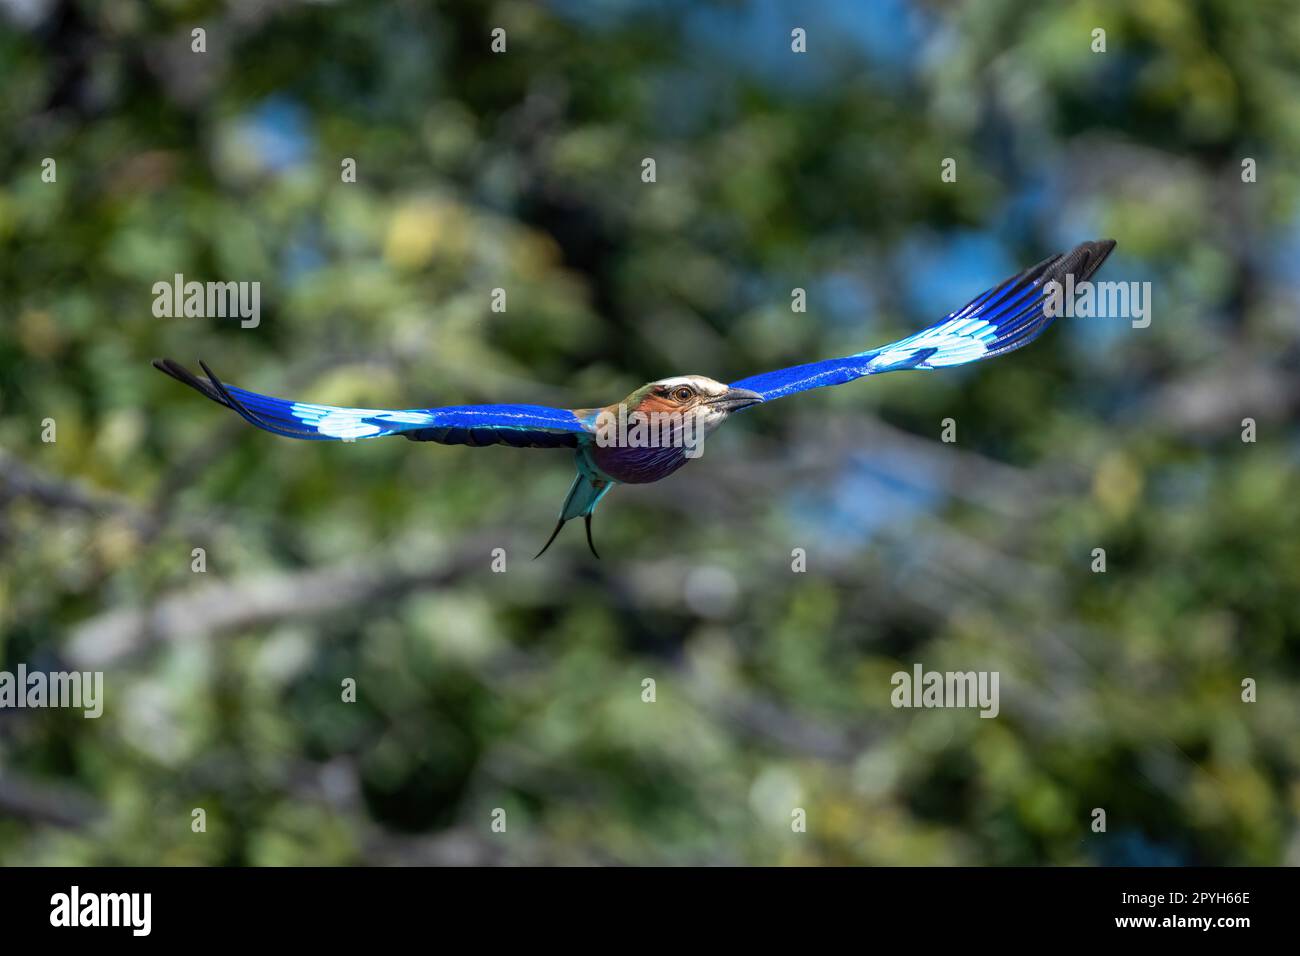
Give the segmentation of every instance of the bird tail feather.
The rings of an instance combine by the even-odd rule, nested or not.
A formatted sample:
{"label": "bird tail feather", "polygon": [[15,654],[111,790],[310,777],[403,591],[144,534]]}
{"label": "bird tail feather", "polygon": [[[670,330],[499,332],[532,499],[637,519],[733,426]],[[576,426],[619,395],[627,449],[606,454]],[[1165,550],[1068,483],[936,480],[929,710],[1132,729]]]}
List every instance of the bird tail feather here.
{"label": "bird tail feather", "polygon": [[580,516],[584,519],[588,543],[593,555],[599,558],[592,539],[591,524],[591,517],[597,504],[613,485],[613,482],[594,473],[590,467],[585,467],[586,463],[580,451],[578,472],[567,494],[556,525],[550,537],[535,557],[539,557],[548,549],[566,522]]}

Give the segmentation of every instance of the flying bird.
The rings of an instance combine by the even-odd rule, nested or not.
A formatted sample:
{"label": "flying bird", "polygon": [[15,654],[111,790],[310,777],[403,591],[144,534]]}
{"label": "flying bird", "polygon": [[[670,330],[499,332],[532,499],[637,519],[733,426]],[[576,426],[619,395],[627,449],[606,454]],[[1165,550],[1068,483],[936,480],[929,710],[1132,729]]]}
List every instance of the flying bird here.
{"label": "flying bird", "polygon": [[411,440],[477,447],[496,444],[524,448],[569,448],[575,451],[577,473],[562,506],[555,529],[537,556],[545,552],[568,520],[583,517],[591,553],[599,557],[592,540],[591,519],[596,506],[614,485],[661,481],[697,455],[700,441],[738,411],[812,389],[841,384],[872,374],[909,369],[927,370],[970,363],[1017,349],[1036,339],[1055,317],[1044,287],[1073,274],[1075,285],[1092,277],[1115,246],[1113,239],[1084,242],[1066,253],[1055,255],[993,287],[933,325],[901,340],[859,353],[768,372],[727,384],[699,375],[672,376],[647,383],[616,404],[596,408],[568,409],[516,404],[470,405],[399,410],[341,407],[281,399],[225,384],[200,360],[206,382],[171,359],[154,359],[153,366],[241,415],[247,422],[279,436],[311,440],[346,440],[401,435]]}

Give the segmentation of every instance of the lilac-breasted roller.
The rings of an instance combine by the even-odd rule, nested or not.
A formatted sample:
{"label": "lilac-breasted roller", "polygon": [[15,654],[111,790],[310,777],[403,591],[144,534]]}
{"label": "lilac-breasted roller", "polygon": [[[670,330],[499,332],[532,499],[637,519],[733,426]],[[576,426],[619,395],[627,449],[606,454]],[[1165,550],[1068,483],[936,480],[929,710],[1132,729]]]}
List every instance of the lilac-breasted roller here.
{"label": "lilac-breasted roller", "polygon": [[1041,334],[1055,315],[1045,286],[1073,274],[1075,285],[1092,277],[1114,247],[1112,239],[1084,242],[1067,253],[1055,255],[991,288],[935,324],[901,340],[871,350],[756,375],[727,385],[700,375],[674,376],[647,383],[617,404],[597,408],[563,409],[532,405],[474,405],[394,410],[342,407],[286,400],[226,385],[201,361],[206,382],[168,358],[153,361],[157,368],[234,411],[255,426],[281,436],[312,440],[364,439],[400,434],[411,440],[475,446],[502,444],[515,447],[575,449],[577,474],[563,504],[556,527],[538,555],[545,551],[568,520],[583,517],[592,554],[591,517],[599,501],[616,483],[652,483],[668,476],[698,454],[701,440],[739,410],[808,390],[843,383],[876,373],[910,369],[936,369],[985,359],[1022,347]]}

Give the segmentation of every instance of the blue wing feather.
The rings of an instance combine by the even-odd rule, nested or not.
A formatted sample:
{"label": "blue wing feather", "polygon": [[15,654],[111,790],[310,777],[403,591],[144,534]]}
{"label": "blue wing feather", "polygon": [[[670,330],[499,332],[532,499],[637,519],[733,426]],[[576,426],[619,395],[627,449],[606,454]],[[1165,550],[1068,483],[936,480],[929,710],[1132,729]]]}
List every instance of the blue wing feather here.
{"label": "blue wing feather", "polygon": [[401,434],[414,440],[473,445],[504,444],[520,447],[575,447],[579,436],[588,430],[571,410],[532,405],[479,405],[397,410],[332,406],[283,399],[224,384],[203,364],[209,381],[203,381],[175,362],[165,359],[153,362],[156,367],[214,400],[233,409],[253,425],[278,435],[308,440],[338,440],[370,438]]}
{"label": "blue wing feather", "polygon": [[768,401],[815,388],[841,384],[872,374],[907,369],[935,369],[989,358],[1024,346],[1038,336],[1052,321],[1043,287],[1053,281],[1064,283],[1066,274],[1073,274],[1076,284],[1091,277],[1116,245],[1111,239],[1082,243],[1066,254],[1054,256],[988,290],[932,326],[886,346],[848,356],[800,365],[753,376],[731,383],[731,387],[756,391]]}

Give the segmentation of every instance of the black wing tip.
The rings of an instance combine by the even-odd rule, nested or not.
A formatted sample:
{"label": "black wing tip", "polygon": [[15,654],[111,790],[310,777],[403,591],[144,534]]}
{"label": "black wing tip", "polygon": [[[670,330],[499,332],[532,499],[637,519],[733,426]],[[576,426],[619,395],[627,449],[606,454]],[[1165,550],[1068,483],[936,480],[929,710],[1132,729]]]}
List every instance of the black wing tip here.
{"label": "black wing tip", "polygon": [[156,369],[182,382],[186,382],[187,377],[191,378],[193,377],[184,366],[172,359],[164,357],[152,359],[151,365]]}
{"label": "black wing tip", "polygon": [[1097,239],[1080,243],[1067,252],[1059,255],[1048,261],[1042,277],[1042,282],[1063,280],[1066,275],[1073,275],[1075,282],[1085,281],[1098,271],[1117,245],[1114,239]]}
{"label": "black wing tip", "polygon": [[1076,282],[1083,281],[1095,273],[1109,256],[1118,243],[1112,239],[1100,239],[1081,242],[1064,253],[1057,253],[1028,268],[1008,282],[1029,282],[1040,285],[1053,280],[1062,280],[1066,274],[1074,274]]}
{"label": "black wing tip", "polygon": [[[210,383],[202,381],[184,366],[172,359],[163,357],[153,359],[151,363],[153,367],[176,380],[192,388],[211,400],[226,407],[233,407]],[[211,372],[201,360],[200,365],[211,377]]]}

